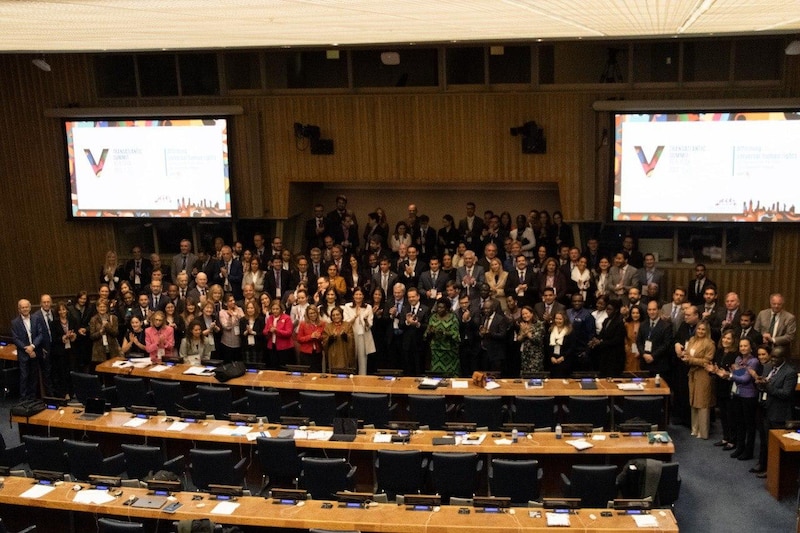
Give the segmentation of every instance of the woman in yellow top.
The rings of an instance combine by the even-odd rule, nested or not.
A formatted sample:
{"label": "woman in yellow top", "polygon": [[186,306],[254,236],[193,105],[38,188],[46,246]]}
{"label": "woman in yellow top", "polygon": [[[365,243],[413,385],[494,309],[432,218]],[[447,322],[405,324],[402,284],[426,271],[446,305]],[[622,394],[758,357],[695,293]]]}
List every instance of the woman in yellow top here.
{"label": "woman in yellow top", "polygon": [[497,258],[493,258],[490,262],[489,271],[485,273],[484,279],[490,288],[490,293],[493,298],[498,301],[504,313],[507,311],[507,304],[505,294],[505,287],[507,280],[508,273],[503,270],[501,261]]}
{"label": "woman in yellow top", "polygon": [[713,383],[710,375],[705,366],[713,360],[715,353],[715,345],[711,338],[709,324],[701,321],[696,327],[694,336],[689,339],[681,359],[690,367],[688,375],[689,387],[689,401],[691,408],[691,435],[703,439],[708,439],[709,427],[709,409],[715,406],[715,397]]}

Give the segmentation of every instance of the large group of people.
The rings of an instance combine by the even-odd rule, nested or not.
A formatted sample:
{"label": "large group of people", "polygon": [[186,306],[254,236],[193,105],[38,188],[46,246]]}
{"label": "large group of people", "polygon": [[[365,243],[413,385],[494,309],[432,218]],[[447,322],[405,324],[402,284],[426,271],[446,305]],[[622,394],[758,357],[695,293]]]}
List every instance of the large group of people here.
{"label": "large group of people", "polygon": [[149,357],[151,361],[179,360],[196,364],[212,358],[274,369],[298,363],[318,372],[340,370],[365,374],[381,369],[400,369],[407,375],[468,376],[480,369],[511,377],[540,372],[564,378],[576,371],[594,371],[601,377],[616,377],[632,371],[667,377],[674,392],[674,416],[700,438],[709,438],[709,411],[718,404],[723,421],[722,445],[741,458],[753,457],[758,399],[766,401],[765,424],[781,424],[791,412],[773,405],[788,400],[774,383],[786,363],[796,331],[795,317],[783,309],[782,295],[770,295],[770,307],[757,314],[742,307],[736,292],[721,294],[702,264],[695,265],[695,278],[667,294],[665,274],[652,253],[639,253],[631,236],[603,251],[597,238],[588,238],[584,250],[574,246],[573,231],[558,212],[536,211],[512,217],[508,212],[476,214],[476,205],[470,201],[461,220],[444,214],[439,231],[410,204],[407,218],[390,227],[382,208],[369,213],[363,230],[341,194],[330,213],[317,204],[305,225],[303,249],[297,254],[283,246],[282,238],[254,234],[251,246],[216,238],[212,246],[194,253],[189,239],[180,241],[180,251],[165,265],[156,253],[145,258],[139,245],[132,248],[130,259],[123,263],[109,250],[100,268],[98,298],[90,303],[88,291],[80,291],[73,300],[54,303],[44,294],[35,313],[28,300],[21,300],[12,328],[20,363],[21,395],[32,398],[39,390],[39,377],[46,394],[70,394],[69,370],[91,371],[96,364],[114,356]]}

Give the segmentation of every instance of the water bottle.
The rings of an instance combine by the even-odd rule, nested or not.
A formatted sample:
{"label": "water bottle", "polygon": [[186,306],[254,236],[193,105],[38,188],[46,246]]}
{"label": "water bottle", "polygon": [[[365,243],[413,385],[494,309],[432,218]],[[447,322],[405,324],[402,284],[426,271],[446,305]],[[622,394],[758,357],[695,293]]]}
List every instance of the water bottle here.
{"label": "water bottle", "polygon": [[555,438],[557,439],[561,439],[562,437],[562,428],[560,424],[557,424],[555,428]]}
{"label": "water bottle", "polygon": [[518,430],[516,427],[512,429],[511,436],[513,444],[518,442]]}
{"label": "water bottle", "polygon": [[661,385],[661,378],[660,374],[657,373],[654,380],[655,386],[657,388],[659,388]]}

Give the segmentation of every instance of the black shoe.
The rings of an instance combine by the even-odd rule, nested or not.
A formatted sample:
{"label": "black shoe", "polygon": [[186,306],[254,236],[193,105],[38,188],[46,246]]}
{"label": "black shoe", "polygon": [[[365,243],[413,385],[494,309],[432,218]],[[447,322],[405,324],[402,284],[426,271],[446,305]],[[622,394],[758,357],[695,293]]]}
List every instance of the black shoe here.
{"label": "black shoe", "polygon": [[735,449],[735,445],[732,443],[728,442],[721,448],[725,451],[729,451]]}
{"label": "black shoe", "polygon": [[750,473],[758,473],[765,472],[765,470],[760,466],[762,465],[758,464],[756,466],[750,469],[749,470]]}
{"label": "black shoe", "polygon": [[743,455],[744,451],[742,450],[738,450],[738,449],[729,455],[731,456],[729,457],[734,458],[736,459],[740,458]]}
{"label": "black shoe", "polygon": [[722,440],[715,442],[713,445],[716,447],[722,447],[728,444],[727,441],[723,440]]}
{"label": "black shoe", "polygon": [[751,460],[753,459],[753,455],[751,454],[742,454],[737,457],[738,460],[742,461]]}

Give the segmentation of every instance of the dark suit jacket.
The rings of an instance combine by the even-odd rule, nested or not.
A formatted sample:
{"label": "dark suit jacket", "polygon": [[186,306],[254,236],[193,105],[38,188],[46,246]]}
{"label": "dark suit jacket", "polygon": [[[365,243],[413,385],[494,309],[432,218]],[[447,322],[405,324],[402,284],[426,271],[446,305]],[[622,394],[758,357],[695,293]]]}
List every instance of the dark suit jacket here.
{"label": "dark suit jacket", "polygon": [[[389,269],[387,281],[386,294],[387,298],[392,299],[392,288],[394,284],[398,281],[398,277],[396,273],[390,270]],[[372,277],[372,288],[382,288],[382,274],[377,275]]]}
{"label": "dark suit jacket", "polygon": [[[546,307],[544,301],[539,301],[534,306],[534,311],[537,316],[540,320],[544,320],[544,316]],[[562,304],[558,302],[554,302],[550,315],[552,321],[552,316],[557,312],[565,312],[566,308]],[[548,322],[549,327],[550,322]]]}
{"label": "dark suit jacket", "polygon": [[35,313],[31,313],[30,320],[31,333],[29,342],[28,334],[22,319],[19,315],[11,321],[12,337],[17,350],[18,359],[22,361],[26,361],[30,358],[24,349],[30,344],[33,344],[38,357],[44,355],[46,343],[49,345],[49,336],[44,328],[44,320],[34,320]]}
{"label": "dark suit jacket", "polygon": [[[264,285],[264,292],[270,295],[270,299],[276,299],[276,291],[277,287],[274,269],[271,268],[265,272]],[[281,296],[287,291],[291,290],[291,276],[290,272],[284,269],[281,269],[280,274],[280,280]]]}
{"label": "dark suit jacket", "polygon": [[[308,288],[309,296],[316,292],[317,282],[317,278],[309,268],[306,274],[306,280]],[[292,270],[290,273],[291,283],[291,288],[295,289],[300,282],[301,278],[300,272],[296,270]]]}
{"label": "dark suit jacket", "polygon": [[476,215],[473,221],[473,226],[471,232],[468,228],[468,223],[466,218],[460,220],[458,224],[458,231],[462,239],[466,244],[467,248],[476,252],[482,254],[482,245],[480,241],[482,231],[485,225],[483,220],[480,216]]}
{"label": "dark suit jacket", "polygon": [[440,270],[438,271],[437,276],[436,283],[433,282],[432,275],[430,270],[426,270],[419,276],[419,280],[417,285],[422,297],[427,305],[432,308],[434,303],[428,296],[428,291],[434,288],[436,289],[441,297],[445,294],[446,284],[449,279],[448,275]]}
{"label": "dark suit jacket", "polygon": [[[527,305],[534,306],[537,300],[539,300],[538,283],[536,275],[531,267],[526,267],[521,280],[517,268],[512,268],[509,272],[505,287],[505,294],[508,296],[517,296],[520,307]],[[522,284],[526,284],[527,287],[520,297],[518,296],[516,288]]]}
{"label": "dark suit jacket", "polygon": [[420,258],[426,261],[436,254],[437,246],[437,237],[436,230],[429,226],[424,233],[424,245],[422,242],[422,227],[417,227],[412,237],[412,241],[417,248]]}
{"label": "dark suit jacket", "polygon": [[[492,318],[488,326],[488,333],[481,338],[481,347],[486,353],[490,367],[492,366],[492,362],[505,360],[508,341],[508,333],[510,324],[507,318],[498,310]],[[483,324],[483,316],[480,323]]]}
{"label": "dark suit jacket", "polygon": [[602,342],[593,350],[599,362],[601,377],[616,376],[621,375],[625,362],[625,348],[626,328],[621,316],[618,314],[613,318],[608,318],[597,337]]}
{"label": "dark suit jacket", "polygon": [[148,298],[148,306],[150,310],[155,311],[163,311],[169,299],[166,293],[160,293],[159,298],[158,305],[155,305],[155,301],[154,296],[152,293],[147,294]]}
{"label": "dark suit jacket", "polygon": [[[236,299],[242,298],[242,282],[244,273],[242,264],[239,260],[233,259],[230,264],[230,269],[227,276],[231,286],[231,291]],[[220,269],[224,267],[224,263],[218,260],[216,273],[214,282],[224,287],[225,278],[222,277]]]}
{"label": "dark suit jacket", "polygon": [[408,268],[409,264],[408,260],[404,261],[398,273],[398,279],[408,288],[417,286],[419,281],[420,275],[427,269],[427,265],[422,260],[418,258],[413,270],[413,276],[407,275],[406,268]]}
{"label": "dark suit jacket", "polygon": [[[214,283],[217,275],[219,271],[219,268],[217,260],[213,258],[209,258],[205,265],[202,261],[198,259],[193,265],[192,270],[196,269],[197,273],[203,272],[207,275],[209,288]],[[193,279],[196,275],[194,276],[189,276]]]}
{"label": "dark suit jacket", "polygon": [[412,351],[416,353],[423,352],[425,347],[423,338],[430,315],[430,308],[419,302],[416,315],[419,322],[419,327],[407,325],[405,320],[406,314],[411,312],[411,307],[406,299],[402,316],[400,316],[399,324],[400,328],[403,332],[402,346],[404,351]]}
{"label": "dark suit jacket", "polygon": [[328,228],[327,228],[325,219],[323,218],[322,223],[323,225],[322,232],[318,235],[316,231],[317,225],[316,218],[312,218],[305,221],[304,232],[304,239],[306,243],[306,251],[308,251],[312,248],[317,247],[321,249],[323,248],[323,239],[327,232]]}
{"label": "dark suit jacket", "polygon": [[641,359],[641,369],[650,371],[652,375],[659,374],[663,376],[668,372],[674,351],[674,345],[672,331],[672,325],[670,321],[659,319],[651,332],[649,317],[641,323],[636,341],[639,353],[644,355],[645,351],[645,341],[649,340],[652,344],[652,349],[650,353],[653,358],[653,363],[648,363]]}
{"label": "dark suit jacket", "polygon": [[[137,286],[140,287],[150,282],[152,271],[152,265],[149,259],[141,259],[139,283]],[[132,259],[126,262],[125,267],[125,277],[129,280],[131,284],[136,285],[134,282],[135,278],[135,261]]]}
{"label": "dark suit jacket", "polygon": [[703,294],[704,290],[710,286],[716,287],[716,284],[708,278],[704,278],[702,287],[698,294],[696,290],[696,279],[690,280],[687,287],[686,296],[687,300],[693,305],[701,307],[704,306],[704,301]]}
{"label": "dark suit jacket", "polygon": [[777,371],[766,384],[765,388],[767,395],[765,406],[765,414],[768,421],[774,423],[782,423],[793,418],[793,403],[794,393],[797,382],[797,370],[790,364],[786,361]]}

